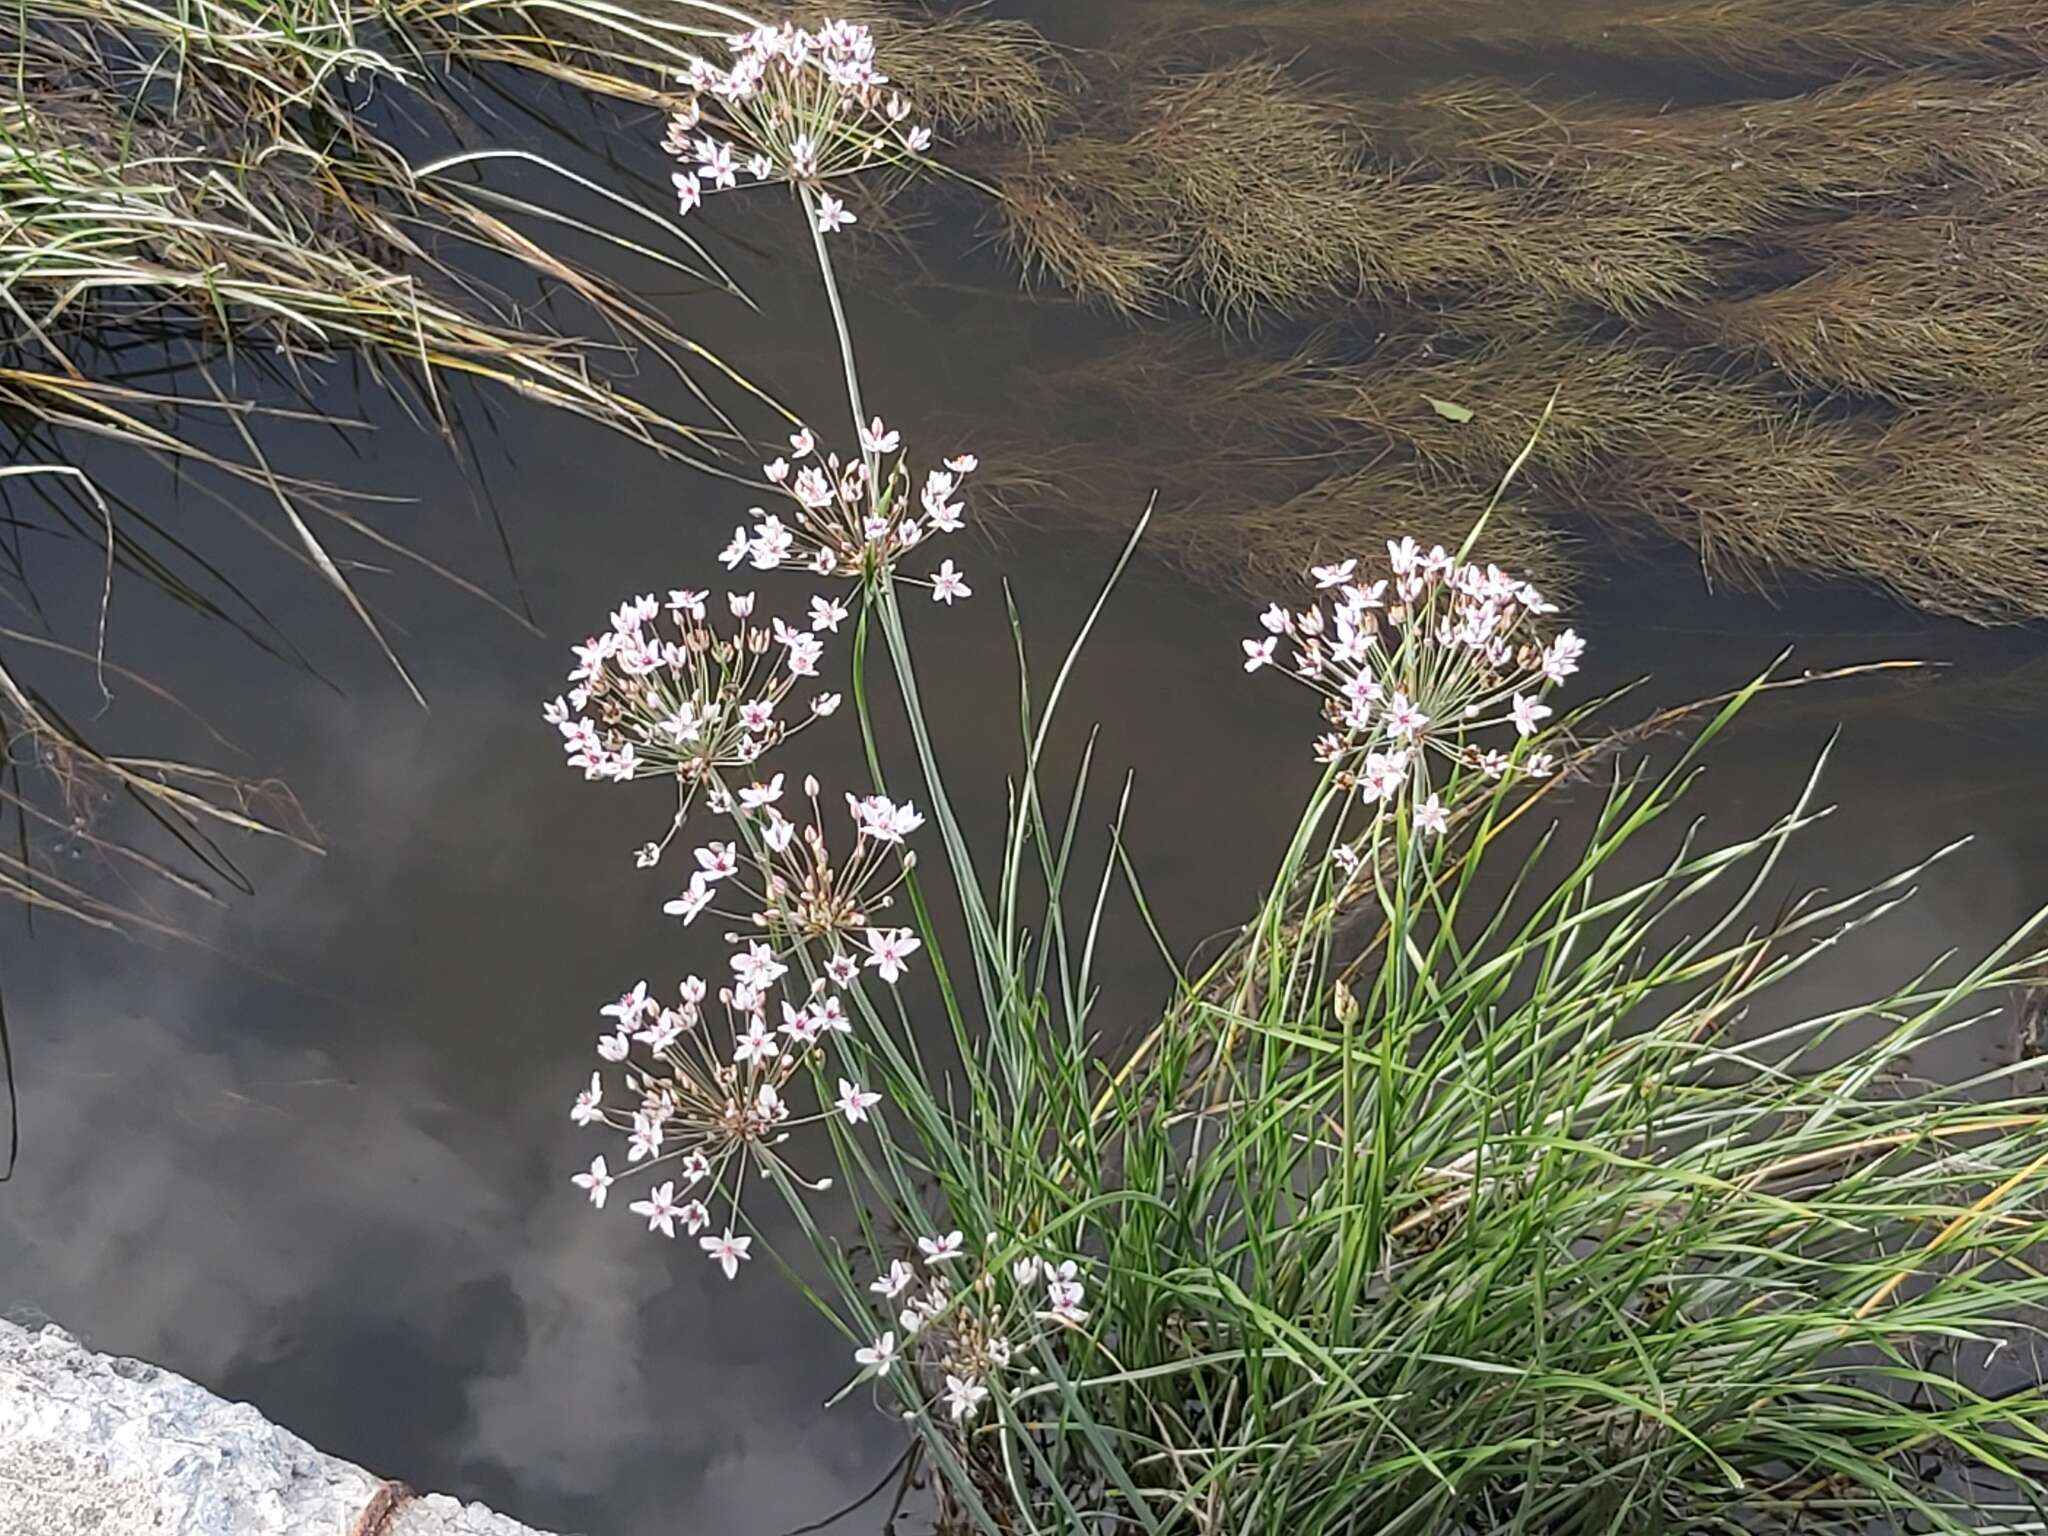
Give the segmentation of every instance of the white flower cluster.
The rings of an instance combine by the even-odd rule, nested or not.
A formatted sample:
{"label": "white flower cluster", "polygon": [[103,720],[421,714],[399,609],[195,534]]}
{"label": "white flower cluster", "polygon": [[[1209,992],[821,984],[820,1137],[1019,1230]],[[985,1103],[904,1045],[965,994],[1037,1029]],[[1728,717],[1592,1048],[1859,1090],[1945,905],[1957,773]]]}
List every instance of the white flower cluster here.
{"label": "white flower cluster", "polygon": [[[838,950],[808,986],[792,985],[791,955],[769,941],[731,937],[736,946],[727,959],[732,978],[715,990],[697,975],[684,978],[672,1002],[653,996],[643,981],[599,1011],[612,1025],[596,1042],[600,1060],[623,1069],[623,1099],[616,1107],[607,1101],[603,1073],[596,1071],[569,1111],[577,1125],[600,1125],[626,1135],[625,1167],[615,1174],[601,1154],[572,1179],[600,1209],[618,1178],[645,1172],[652,1187],[628,1207],[664,1236],[697,1236],[713,1223],[712,1204],[726,1210],[722,1233],[698,1238],[705,1252],[732,1278],[748,1257],[751,1238],[735,1235],[747,1165],[804,1182],[778,1152],[792,1126],[837,1116],[854,1125],[868,1121],[883,1097],[840,1073],[833,1104],[805,1117],[792,1115],[794,1078],[825,1070],[818,1057],[830,1041],[854,1028],[840,994],[857,983],[863,963]],[[893,985],[920,944],[906,929],[863,929],[869,947],[864,964]],[[698,878],[716,883],[737,869],[733,845],[713,843],[697,851]],[[653,1184],[656,1169],[668,1176]]]}
{"label": "white flower cluster", "polygon": [[[802,828],[783,813],[784,774],[740,788],[736,796],[716,788],[707,799],[713,812],[733,816],[749,846],[754,875],[742,874],[742,860],[733,842],[712,842],[694,852],[696,866],[685,890],[662,910],[690,926],[724,891],[749,898],[750,908],[722,908],[722,914],[749,923],[754,929],[824,946],[835,958],[825,963],[830,974],[843,944],[866,944],[868,961],[890,985],[899,978],[903,956],[917,948],[900,949],[902,930],[871,925],[869,915],[891,905],[894,889],[915,863],[915,855],[903,847],[905,838],[925,823],[911,802],[899,804],[883,796],[845,797],[855,829],[854,846],[844,859],[834,862],[824,834],[817,779],[807,775],[802,786],[810,817]],[[663,846],[650,844],[640,861],[649,866],[658,860]]]}
{"label": "white flower cluster", "polygon": [[569,762],[589,779],[620,781],[673,774],[691,792],[710,783],[719,771],[747,765],[814,719],[833,713],[839,696],[822,692],[812,698],[803,717],[789,723],[779,711],[802,679],[815,679],[824,648],[815,603],[812,626],[799,629],[776,617],[770,625],[753,624],[754,594],[728,594],[725,605],[734,622],[730,633],[720,633],[711,621],[708,592],[677,590],[664,603],[651,593],[631,600],[612,614],[612,629],[573,648],[577,663],[568,675],[570,690],[544,707],[544,718],[559,728]]}
{"label": "white flower cluster", "polygon": [[[971,1262],[960,1230],[916,1239],[921,1265],[929,1272],[920,1286],[918,1268],[906,1259],[893,1259],[868,1287],[883,1309],[885,1325],[893,1311],[895,1325],[853,1352],[855,1363],[871,1378],[887,1377],[901,1362],[918,1371],[923,1384],[942,1401],[955,1423],[976,1419],[990,1394],[990,1383],[1015,1368],[1020,1354],[1044,1339],[1046,1326],[1077,1330],[1087,1322],[1086,1289],[1078,1262],[1027,1255],[1006,1266],[982,1264],[974,1280],[959,1284],[941,1272]],[[991,1250],[1000,1246],[994,1233],[986,1242]]]}
{"label": "white flower cluster", "polygon": [[[1285,664],[1294,677],[1321,693],[1330,730],[1315,743],[1317,760],[1344,765],[1345,779],[1367,803],[1391,802],[1408,792],[1416,826],[1435,835],[1448,829],[1447,808],[1426,788],[1425,752],[1435,751],[1495,779],[1511,772],[1541,778],[1555,767],[1549,753],[1520,749],[1553,712],[1542,695],[1577,671],[1585,643],[1569,628],[1547,640],[1536,632],[1536,620],[1556,610],[1533,586],[1491,566],[1459,563],[1440,546],[1424,551],[1411,537],[1388,543],[1388,575],[1361,578],[1355,558],[1312,569],[1309,576],[1318,598],[1298,611],[1274,603],[1260,618],[1265,635],[1243,642],[1246,672],[1281,666],[1280,645],[1292,645]],[[1477,744],[1471,734],[1503,725],[1513,727],[1517,740],[1510,753]]]}
{"label": "white flower cluster", "polygon": [[[979,467],[973,455],[959,455],[928,471],[912,505],[912,477],[899,435],[878,417],[861,430],[862,457],[843,464],[837,454],[819,455],[814,434],[802,428],[790,437],[791,454],[763,465],[763,473],[793,504],[788,519],[754,507],[752,526],[740,525],[719,558],[729,570],[746,564],[760,570],[799,568],[816,575],[878,579],[893,573],[898,559],[931,537],[960,531],[965,505],[960,498],[966,478]],[[948,604],[973,594],[949,558],[928,581],[934,600]]]}
{"label": "white flower cluster", "polygon": [[[922,943],[913,930],[876,921],[916,861],[906,842],[925,822],[917,806],[878,794],[845,797],[852,849],[836,860],[828,846],[817,779],[806,776],[796,820],[785,812],[785,776],[780,772],[735,786],[726,777],[838,706],[837,694],[817,694],[800,720],[785,726],[780,710],[800,679],[815,678],[824,640],[848,615],[836,599],[814,597],[809,626],[756,621],[753,595],[729,595],[730,631],[714,626],[708,592],[676,591],[665,604],[648,594],[621,605],[608,633],[577,647],[571,689],[543,710],[564,738],[571,763],[596,780],[671,775],[678,785],[678,808],[666,837],[639,850],[641,867],[658,865],[697,801],[731,830],[694,848],[689,883],[663,910],[688,926],[709,909],[747,926],[747,936],[727,933],[729,981],[719,986],[689,976],[671,1001],[650,996],[644,981],[599,1011],[613,1023],[597,1042],[598,1057],[624,1074],[609,1101],[601,1071],[571,1106],[571,1119],[625,1134],[624,1165],[615,1171],[602,1154],[573,1179],[600,1208],[617,1179],[646,1172],[652,1187],[629,1207],[669,1238],[680,1225],[731,1278],[747,1260],[752,1238],[736,1233],[745,1167],[803,1182],[778,1152],[792,1125],[833,1117],[860,1125],[881,1102],[842,1056],[829,1108],[824,1051],[853,1028],[849,1003],[865,974],[893,987],[906,975]],[[799,1074],[820,1084],[818,1113],[795,1117],[791,1104]],[[710,1233],[713,1206],[723,1207],[722,1231]]]}
{"label": "white flower cluster", "polygon": [[688,167],[672,175],[681,214],[691,213],[711,191],[735,189],[743,173],[754,184],[787,181],[816,192],[814,215],[819,232],[830,234],[857,220],[841,199],[822,189],[824,182],[876,166],[914,159],[931,148],[931,129],[909,123],[913,110],[876,65],[874,41],[866,26],[832,20],[813,32],[793,25],[763,26],[727,39],[733,61],[728,69],[694,57],[678,79],[691,93],[669,122],[663,145]]}

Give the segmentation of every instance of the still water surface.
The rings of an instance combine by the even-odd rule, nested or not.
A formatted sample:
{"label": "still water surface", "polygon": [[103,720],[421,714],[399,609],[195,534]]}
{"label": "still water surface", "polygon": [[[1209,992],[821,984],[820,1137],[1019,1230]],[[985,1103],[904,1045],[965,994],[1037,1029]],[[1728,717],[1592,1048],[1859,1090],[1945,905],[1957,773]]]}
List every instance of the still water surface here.
{"label": "still water surface", "polygon": [[[694,1252],[649,1237],[621,1210],[595,1216],[565,1180],[594,1150],[564,1112],[589,1067],[598,1004],[641,975],[660,983],[707,964],[657,913],[670,877],[631,869],[629,853],[667,814],[659,786],[589,787],[567,772],[538,714],[577,639],[626,592],[714,582],[712,557],[748,498],[577,422],[503,402],[467,466],[374,394],[338,390],[330,405],[379,422],[354,448],[324,433],[280,434],[272,449],[306,473],[417,500],[383,525],[530,605],[538,636],[416,572],[364,577],[433,707],[413,707],[344,611],[316,582],[253,553],[237,575],[340,685],[332,689],[138,593],[114,613],[115,655],[176,685],[235,739],[238,770],[287,780],[328,842],[326,857],[244,849],[261,894],[219,914],[174,909],[202,943],[125,943],[47,922],[7,937],[7,995],[24,1087],[24,1161],[0,1197],[0,1307],[53,1316],[101,1350],[146,1357],[242,1399],[329,1450],[420,1486],[480,1498],[541,1527],[632,1536],[717,1530],[770,1536],[818,1517],[874,1482],[901,1447],[895,1427],[857,1401],[820,1408],[845,1375],[843,1348],[764,1267],[730,1287]],[[1985,634],[1849,592],[1711,595],[1684,555],[1623,566],[1588,548],[1574,622],[1591,640],[1588,691],[1652,675],[1644,707],[1733,687],[1789,645],[1795,669],[1902,656],[1952,661],[1943,673],[1830,685],[1766,701],[1715,755],[1696,803],[1726,835],[1756,830],[1783,808],[1839,723],[1829,794],[1842,811],[1807,838],[1784,883],[1848,889],[1975,831],[1886,935],[1800,983],[1813,995],[1900,977],[1945,947],[1977,951],[2048,896],[2047,646],[2033,630]],[[1097,721],[1101,827],[1126,769],[1137,776],[1128,840],[1164,933],[1182,954],[1248,910],[1312,777],[1309,698],[1236,665],[1249,609],[1141,566],[1112,601],[1068,704],[1067,760]],[[1007,575],[1041,658],[1066,643],[1115,553],[1113,545],[1018,536],[965,552],[977,600],[922,619],[924,684],[969,824],[991,834],[1016,757],[1010,643],[994,576]],[[1100,323],[930,286],[892,295],[899,274],[871,266],[854,308],[871,397],[924,458],[974,445],[975,425],[1015,430],[1004,395],[1047,331]],[[837,423],[830,341],[809,269],[731,248],[760,317],[712,295],[663,294],[660,303],[822,424]],[[1126,907],[1102,965],[1104,1029],[1141,1022],[1165,975]],[[221,761],[220,748],[126,689],[100,727],[112,740]],[[794,748],[828,784],[854,777],[850,720]],[[1994,1028],[1926,1069],[1958,1076],[2001,1060],[2012,1044]],[[131,495],[169,494],[149,472],[110,463],[103,472]],[[640,175],[662,170],[648,145],[629,139],[609,151]],[[51,591],[94,590],[90,564],[46,573]],[[506,573],[484,497],[502,518],[519,570]]]}

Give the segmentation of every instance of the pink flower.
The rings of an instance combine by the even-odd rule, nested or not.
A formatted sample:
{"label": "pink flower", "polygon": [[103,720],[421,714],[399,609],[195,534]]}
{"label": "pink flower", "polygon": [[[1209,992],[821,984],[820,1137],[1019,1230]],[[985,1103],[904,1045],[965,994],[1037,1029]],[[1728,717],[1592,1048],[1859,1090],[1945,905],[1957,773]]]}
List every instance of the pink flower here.
{"label": "pink flower", "polygon": [[570,1112],[572,1121],[580,1126],[587,1125],[602,1118],[602,1113],[598,1108],[602,1095],[601,1076],[596,1072],[592,1072],[589,1089],[578,1094]]}
{"label": "pink flower", "polygon": [[1560,682],[1578,670],[1578,659],[1585,651],[1585,642],[1569,628],[1558,635],[1544,651],[1540,669],[1552,682]]}
{"label": "pink flower", "polygon": [[1310,574],[1318,589],[1326,590],[1348,584],[1358,565],[1356,559],[1348,559],[1335,564],[1312,567]]}
{"label": "pink flower", "polygon": [[633,1202],[629,1207],[631,1213],[648,1217],[648,1230],[652,1232],[658,1230],[671,1239],[675,1237],[674,1222],[682,1213],[674,1198],[675,1192],[673,1184],[665,1182],[650,1190],[648,1199]]}
{"label": "pink flower", "polygon": [[1278,636],[1269,636],[1263,640],[1247,639],[1241,643],[1246,656],[1244,670],[1248,673],[1256,672],[1260,668],[1274,663],[1278,640]]}
{"label": "pink flower", "polygon": [[745,1034],[736,1037],[733,1052],[734,1063],[749,1064],[774,1058],[780,1054],[780,1048],[761,1020],[755,1019]]}
{"label": "pink flower", "polygon": [[881,1102],[883,1096],[878,1093],[864,1090],[842,1077],[838,1082],[839,1094],[836,1104],[849,1123],[861,1123],[866,1119],[870,1109]]}
{"label": "pink flower", "polygon": [[702,175],[711,180],[717,188],[730,189],[736,185],[736,163],[731,147],[714,141],[707,136],[699,142],[696,152]]}
{"label": "pink flower", "polygon": [[962,574],[955,570],[953,561],[949,558],[943,561],[932,579],[933,600],[950,605],[957,598],[971,597],[972,593]]}
{"label": "pink flower", "polygon": [[873,1345],[856,1349],[854,1356],[856,1362],[864,1368],[872,1370],[878,1378],[888,1374],[895,1360],[896,1337],[893,1331],[886,1331]]}
{"label": "pink flower", "polygon": [[1398,793],[1406,778],[1408,763],[1404,752],[1368,753],[1364,770],[1360,776],[1358,792],[1361,800],[1368,804],[1393,798]]}
{"label": "pink flower", "polygon": [[680,917],[687,927],[708,906],[715,892],[701,870],[692,877],[689,887],[683,895],[665,903],[662,909],[665,915]]}
{"label": "pink flower", "polygon": [[1446,833],[1448,825],[1446,812],[1437,794],[1433,792],[1425,799],[1414,807],[1415,824],[1420,830],[1440,836]]}
{"label": "pink flower", "polygon": [[954,1422],[974,1418],[979,1413],[982,1402],[989,1396],[989,1389],[977,1382],[947,1373],[944,1396]]}
{"label": "pink flower", "polygon": [[1429,717],[1418,708],[1399,690],[1391,695],[1383,709],[1383,720],[1388,730],[1398,738],[1414,738],[1429,724]]}
{"label": "pink flower", "polygon": [[877,455],[894,452],[899,445],[901,435],[894,430],[886,428],[881,418],[877,415],[868,426],[860,428],[859,439],[864,451]]}
{"label": "pink flower", "polygon": [[643,1112],[635,1114],[629,1140],[628,1163],[635,1163],[644,1158],[657,1157],[664,1140],[664,1131],[659,1119]]}
{"label": "pink flower", "polygon": [[766,783],[756,783],[740,790],[738,799],[742,810],[759,810],[781,799],[784,775],[778,772]]}
{"label": "pink flower", "polygon": [[735,1237],[729,1227],[722,1235],[699,1238],[701,1249],[722,1268],[728,1280],[736,1278],[740,1264],[749,1259],[750,1236]]}
{"label": "pink flower", "polygon": [[820,193],[816,228],[822,234],[832,234],[845,227],[857,222],[857,217],[837,198],[828,193]]}
{"label": "pink flower", "polygon": [[1048,1281],[1048,1312],[1043,1316],[1070,1325],[1078,1325],[1086,1320],[1088,1314],[1083,1310],[1084,1288],[1078,1281],[1064,1275]]}
{"label": "pink flower", "polygon": [[787,967],[777,959],[771,945],[758,941],[749,941],[746,952],[731,956],[729,963],[738,981],[757,992],[763,991],[788,972]]}
{"label": "pink flower", "polygon": [[894,985],[907,968],[907,957],[921,947],[921,941],[908,929],[889,929],[867,928],[863,933],[870,952],[864,963],[876,970],[886,984]]}
{"label": "pink flower", "polygon": [[919,1236],[916,1243],[924,1257],[925,1265],[930,1266],[952,1261],[963,1256],[964,1242],[962,1231],[955,1230],[938,1237]]}
{"label": "pink flower", "polygon": [[886,1299],[894,1300],[914,1282],[915,1272],[910,1265],[901,1259],[892,1260],[889,1270],[877,1278],[869,1287],[871,1292]]}
{"label": "pink flower", "polygon": [[1514,695],[1510,711],[1510,717],[1519,735],[1525,737],[1531,735],[1542,720],[1551,716],[1553,711],[1535,698],[1518,694]]}
{"label": "pink flower", "polygon": [[605,1158],[601,1155],[593,1158],[587,1172],[572,1175],[572,1183],[586,1190],[593,1206],[600,1209],[604,1208],[609,1188],[616,1180],[608,1171]]}
{"label": "pink flower", "polygon": [[629,992],[621,996],[616,1002],[606,1005],[600,1009],[600,1015],[616,1018],[623,1029],[635,1024],[643,1013],[653,1006],[647,992],[646,984],[643,979]]}

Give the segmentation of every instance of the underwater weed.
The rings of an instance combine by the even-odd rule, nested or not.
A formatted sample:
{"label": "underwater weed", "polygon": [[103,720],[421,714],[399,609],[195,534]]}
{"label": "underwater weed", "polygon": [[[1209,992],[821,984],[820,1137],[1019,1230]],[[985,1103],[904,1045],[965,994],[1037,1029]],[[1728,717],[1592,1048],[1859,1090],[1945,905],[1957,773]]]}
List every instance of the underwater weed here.
{"label": "underwater weed", "polygon": [[1125,311],[1151,312],[1174,302],[1197,305],[1231,322],[1361,295],[1407,295],[1501,284],[1638,312],[1704,294],[1713,271],[1687,231],[1660,223],[1654,205],[1628,206],[1589,197],[1549,218],[1515,192],[1388,169],[1368,159],[1351,104],[1297,86],[1276,63],[1254,61],[1187,74],[1158,73],[1137,84],[1118,106],[1026,153],[992,151],[971,163],[1000,193],[997,210],[1005,238],[1023,268]]}
{"label": "underwater weed", "polygon": [[2032,78],[1986,82],[1930,72],[1837,82],[1806,93],[1652,111],[1615,99],[1549,99],[1502,81],[1472,78],[1429,88],[1371,109],[1373,130],[1389,154],[1449,173],[1474,174],[1531,185],[1598,186],[1624,196],[1665,195],[1695,205],[1700,223],[1755,233],[1766,221],[1899,190],[1947,190],[1958,178],[1988,189],[2037,189],[2048,184],[2048,83]]}
{"label": "underwater weed", "polygon": [[1751,436],[1620,461],[1572,490],[1577,502],[1595,516],[1647,518],[1696,546],[1711,570],[1749,585],[1766,587],[1785,569],[1853,578],[1929,611],[1996,625],[2048,616],[2048,520],[2042,516],[2039,490],[2048,462],[2041,440],[2048,416],[2039,402],[2017,402],[1976,412],[1915,413],[1884,426],[1808,418]]}
{"label": "underwater weed", "polygon": [[1513,0],[1140,0],[1130,9],[1147,24],[1256,35],[1276,45],[1432,52],[1476,48],[1538,57],[1572,50],[1630,60],[1682,60],[1744,76],[1827,76],[1854,67],[1885,69],[1946,65],[1998,70],[2021,70],[2048,60],[2048,23],[2032,0],[1554,0],[1538,8]]}
{"label": "underwater weed", "polygon": [[2048,200],[2039,195],[1996,197],[1976,193],[1782,232],[1772,243],[1808,273],[1787,284],[1708,306],[1697,317],[1701,335],[1724,347],[1755,352],[1793,379],[1822,388],[1937,406],[1974,397],[2025,396],[2048,382],[2048,339],[2040,319],[2048,303]]}
{"label": "underwater weed", "polygon": [[2048,186],[2048,86],[1909,78],[1836,86],[1808,97],[1651,114],[1537,100],[1506,85],[1467,82],[1380,105],[1301,85],[1278,63],[1256,60],[1195,68],[1111,66],[1072,120],[1038,149],[981,149],[972,164],[1001,191],[996,215],[1024,270],[1126,311],[1153,312],[1173,301],[1200,306],[1231,322],[1361,295],[1393,299],[1476,292],[1528,293],[1637,318],[1708,299],[1740,275],[1743,250],[1779,222],[1854,208],[1873,196],[1942,188],[1961,176],[1989,189]]}
{"label": "underwater weed", "polygon": [[[1286,351],[1233,349],[1194,329],[1133,335],[1040,381],[1050,398],[1078,404],[1105,423],[1104,444],[1083,472],[1051,477],[1081,507],[1089,473],[1162,489],[1163,545],[1206,549],[1191,565],[1242,587],[1207,530],[1242,516],[1244,532],[1281,549],[1314,550],[1319,536],[1287,540],[1263,507],[1327,514],[1348,502],[1306,492],[1308,483],[1374,485],[1357,515],[1370,530],[1373,497],[1422,517],[1430,496],[1470,505],[1536,434],[1516,496],[1521,519],[1502,528],[1558,551],[1561,530],[1576,519],[1638,549],[1672,535],[1699,551],[1715,577],[1760,588],[1791,571],[1868,583],[1920,608],[1992,624],[2048,616],[2048,523],[2029,489],[2048,468],[2036,443],[2039,392],[1984,400],[1968,411],[1822,410],[1711,348],[1670,346],[1531,310],[1518,319],[1480,304],[1398,322],[1367,336],[1329,329]],[[1569,557],[1525,546],[1516,551],[1532,568],[1569,568]],[[1240,506],[1216,486],[1246,487]]]}

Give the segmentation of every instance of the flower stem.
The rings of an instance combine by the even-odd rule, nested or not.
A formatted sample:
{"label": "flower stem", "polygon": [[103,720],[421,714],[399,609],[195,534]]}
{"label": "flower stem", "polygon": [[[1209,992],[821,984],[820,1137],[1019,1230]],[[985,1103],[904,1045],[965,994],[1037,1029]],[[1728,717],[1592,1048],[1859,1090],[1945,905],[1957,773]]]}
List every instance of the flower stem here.
{"label": "flower stem", "polygon": [[[849,405],[854,419],[857,442],[865,431],[867,422],[850,333],[832,264],[818,219],[817,207],[811,188],[799,185],[799,189],[819,268],[834,321],[843,367]],[[871,494],[877,468],[876,455],[863,445],[863,459],[868,471]]]}

